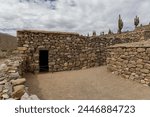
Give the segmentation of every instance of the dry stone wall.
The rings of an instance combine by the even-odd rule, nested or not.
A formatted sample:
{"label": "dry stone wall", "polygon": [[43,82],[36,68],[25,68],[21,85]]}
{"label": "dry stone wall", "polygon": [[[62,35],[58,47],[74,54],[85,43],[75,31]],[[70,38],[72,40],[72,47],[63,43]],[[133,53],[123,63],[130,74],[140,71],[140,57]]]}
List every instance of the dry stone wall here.
{"label": "dry stone wall", "polygon": [[116,44],[121,43],[126,43],[139,41],[145,39],[144,36],[144,31],[134,32],[125,33],[112,35],[96,36],[89,37],[78,35],[80,34],[74,33],[53,32],[40,31],[28,30],[22,30],[24,31],[19,31],[17,32],[18,44],[18,49],[27,59],[27,67],[28,71],[37,72],[39,72],[39,51],[42,50],[48,50],[49,56],[49,62],[48,64],[50,73],[51,72],[64,71],[71,70],[75,70],[93,67],[100,66],[106,64],[106,47]]}
{"label": "dry stone wall", "polygon": [[150,86],[150,41],[144,41],[142,42],[138,42],[127,44],[121,44],[112,46],[107,49],[107,64],[108,70],[109,70],[114,73],[120,75],[125,78],[128,79],[130,79],[139,82],[143,84],[148,85]]}
{"label": "dry stone wall", "polygon": [[[124,43],[127,42],[125,41],[132,42],[136,42],[144,40],[147,40],[147,38],[145,38],[145,32],[146,30],[138,30],[136,31],[137,30],[133,31],[124,32],[120,34],[109,34],[99,36],[102,37],[116,39],[116,41],[119,41],[113,44],[117,44],[118,42],[121,43],[119,42]],[[147,29],[147,34],[149,33],[150,35],[150,33]],[[121,41],[124,40],[125,42]]]}
{"label": "dry stone wall", "polygon": [[0,100],[19,100],[17,99],[27,100],[27,99],[29,100],[38,99],[37,96],[33,95],[29,95],[28,93],[28,89],[25,84],[26,80],[23,76],[26,70],[25,71],[26,65],[25,59],[24,61],[22,58],[23,57],[11,57],[11,58],[3,60],[0,59]]}
{"label": "dry stone wall", "polygon": [[[64,33],[50,32],[22,31],[18,31],[18,44],[19,48],[18,48],[22,54],[27,55],[28,60],[28,65],[27,67],[29,71],[39,71],[39,50],[46,49],[49,51],[49,71],[52,72],[70,70],[74,70],[92,67],[97,66],[104,64],[105,59],[102,52],[107,42],[103,39],[97,39],[88,37],[80,36],[79,34],[73,33]],[[104,43],[101,42],[103,41]]]}

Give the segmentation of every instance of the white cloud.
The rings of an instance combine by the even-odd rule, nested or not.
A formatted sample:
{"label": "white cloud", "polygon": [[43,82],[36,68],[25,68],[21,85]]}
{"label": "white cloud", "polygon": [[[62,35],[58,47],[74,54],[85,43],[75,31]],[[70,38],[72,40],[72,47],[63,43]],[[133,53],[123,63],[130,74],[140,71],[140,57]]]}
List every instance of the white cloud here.
{"label": "white cloud", "polygon": [[[148,0],[57,0],[54,2],[48,2],[50,1],[43,2],[46,0],[27,0],[31,2],[24,2],[26,0],[0,0],[1,4],[0,5],[0,32],[6,32],[11,34],[15,34],[15,31],[19,29],[38,29],[42,30],[61,31],[77,32],[83,34],[85,34],[94,30],[96,30],[98,34],[102,31],[108,31],[109,28],[115,31],[117,30],[117,23],[118,15],[121,14],[124,22],[124,30],[128,30],[133,28],[133,19],[137,14],[140,18],[142,24],[148,24],[150,21],[150,13],[149,15],[150,9],[150,1]],[[23,1],[23,2],[19,2],[19,1]]]}

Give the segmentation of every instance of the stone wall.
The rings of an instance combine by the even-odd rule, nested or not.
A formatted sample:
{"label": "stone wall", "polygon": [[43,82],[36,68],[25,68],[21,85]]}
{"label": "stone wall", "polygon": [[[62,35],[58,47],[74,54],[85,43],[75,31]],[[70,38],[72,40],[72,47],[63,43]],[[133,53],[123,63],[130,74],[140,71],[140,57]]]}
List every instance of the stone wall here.
{"label": "stone wall", "polygon": [[[114,33],[116,34],[111,34],[101,35],[100,37],[110,38],[114,38],[120,40],[124,40],[130,42],[137,42],[142,40],[146,40],[147,39],[143,36],[145,36],[145,32],[146,30],[137,30],[133,31],[123,32],[120,34],[116,33],[118,34]],[[150,34],[150,32],[147,30],[148,31],[146,32]]]}
{"label": "stone wall", "polygon": [[[120,34],[99,36],[94,36],[90,37],[82,36],[76,33],[51,32],[44,31],[24,30],[23,31],[19,31],[17,32],[18,44],[18,49],[23,55],[27,57],[27,67],[28,71],[37,72],[39,72],[39,51],[42,50],[48,50],[49,52],[49,71],[52,72],[60,71],[75,70],[99,66],[106,64],[106,47],[116,44],[121,43],[126,43],[139,41],[145,39],[145,35],[145,31],[133,32],[124,33]],[[149,32],[146,34],[149,35]]]}
{"label": "stone wall", "polygon": [[25,66],[26,66],[24,62],[21,57],[12,57],[12,58],[4,60],[1,60],[4,62],[1,62],[0,67],[0,99],[13,99],[11,98],[16,99],[20,99],[21,97],[25,92],[25,88],[24,84],[26,80],[27,79],[23,78],[22,77],[24,70]]}
{"label": "stone wall", "polygon": [[139,26],[135,28],[135,31],[141,31],[146,30],[150,30],[150,23],[149,25]]}
{"label": "stone wall", "polygon": [[107,64],[108,70],[109,70],[114,73],[120,75],[125,78],[128,79],[129,79],[145,84],[150,86],[150,41],[145,41],[141,42],[137,42],[128,44],[120,44],[112,46],[110,46],[107,50]]}
{"label": "stone wall", "polygon": [[102,51],[103,51],[106,44],[103,44],[101,41],[105,42],[105,39],[97,39],[88,37],[80,36],[79,34],[73,33],[52,32],[35,31],[18,31],[18,44],[20,52],[27,56],[28,60],[28,70],[31,71],[39,71],[39,50],[45,49],[49,50],[49,70],[50,72],[61,71],[70,70],[74,70],[92,67],[98,66],[102,65],[105,60],[104,60]]}
{"label": "stone wall", "polygon": [[11,57],[4,60],[5,59],[0,59],[0,100],[31,100],[36,100],[39,98],[35,95],[29,95],[28,93],[28,89],[25,84],[26,82],[26,78],[23,77],[26,70],[25,71],[26,66],[26,62],[22,57],[16,56],[18,57]]}

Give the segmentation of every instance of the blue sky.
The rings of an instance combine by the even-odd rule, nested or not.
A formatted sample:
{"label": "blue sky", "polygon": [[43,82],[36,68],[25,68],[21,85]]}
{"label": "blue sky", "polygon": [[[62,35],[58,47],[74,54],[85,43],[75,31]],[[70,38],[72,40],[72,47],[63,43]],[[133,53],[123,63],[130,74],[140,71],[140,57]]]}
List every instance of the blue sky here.
{"label": "blue sky", "polygon": [[134,18],[137,14],[140,18],[140,23],[144,24],[148,24],[150,21],[150,0],[0,0],[1,4],[0,5],[0,32],[8,33],[11,34],[15,35],[16,34],[16,30],[29,29],[45,30],[54,31],[60,31],[77,32],[81,34],[93,33],[92,32],[94,29],[98,34],[103,31],[108,32],[109,28],[115,32],[117,31],[117,24],[118,16],[120,13],[124,22],[124,30],[131,30],[134,28],[133,21]]}

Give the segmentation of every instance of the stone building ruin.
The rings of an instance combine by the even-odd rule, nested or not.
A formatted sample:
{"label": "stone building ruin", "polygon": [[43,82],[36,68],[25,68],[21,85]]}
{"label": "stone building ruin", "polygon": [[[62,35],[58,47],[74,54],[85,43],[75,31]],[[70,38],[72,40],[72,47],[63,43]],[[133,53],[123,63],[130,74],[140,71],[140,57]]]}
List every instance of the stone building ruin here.
{"label": "stone building ruin", "polygon": [[56,72],[63,71],[78,70],[83,69],[105,65],[107,65],[107,69],[112,72],[123,77],[123,78],[132,80],[143,84],[150,87],[150,39],[150,25],[141,27],[137,27],[134,31],[126,32],[119,34],[111,34],[96,36],[83,36],[76,33],[60,32],[37,31],[33,30],[27,30],[17,31],[18,46],[18,50],[19,54],[9,60],[7,60],[1,65],[0,92],[0,99],[33,99],[33,96],[28,95],[28,91],[25,85],[25,79],[22,75],[26,72],[36,72],[34,73],[43,72]]}
{"label": "stone building ruin", "polygon": [[137,42],[143,40],[147,40],[150,36],[150,30],[148,30],[148,26],[144,26],[147,28],[137,28],[133,31],[128,32],[119,34],[114,34],[99,36],[93,36],[89,37],[80,35],[76,33],[60,32],[37,31],[35,30],[27,30],[17,31],[18,45],[18,49],[21,54],[26,58],[27,68],[28,71],[33,72],[38,72],[47,71],[51,72],[66,71],[83,69],[87,68],[100,66],[102,65],[106,65],[107,51],[107,47],[113,45],[121,43]]}

